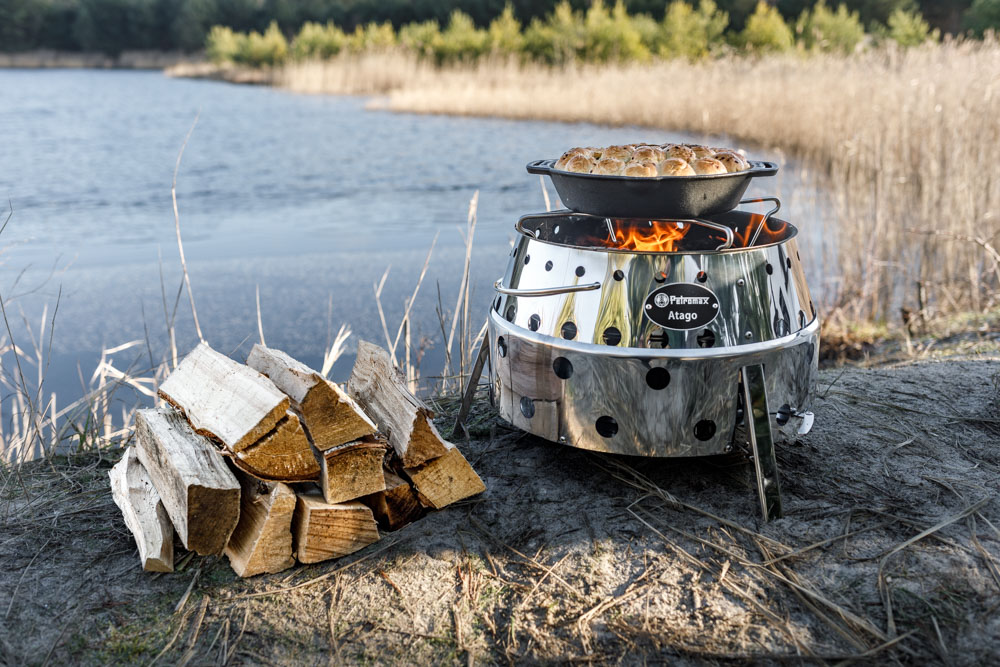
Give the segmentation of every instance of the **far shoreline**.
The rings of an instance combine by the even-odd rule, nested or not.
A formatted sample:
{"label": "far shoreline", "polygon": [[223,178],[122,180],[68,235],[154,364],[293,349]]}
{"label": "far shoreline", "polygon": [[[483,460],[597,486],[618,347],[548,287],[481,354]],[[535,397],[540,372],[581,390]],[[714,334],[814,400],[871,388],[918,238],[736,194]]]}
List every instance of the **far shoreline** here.
{"label": "far shoreline", "polygon": [[200,52],[190,53],[166,51],[124,51],[116,56],[97,52],[82,52],[47,50],[33,50],[13,53],[0,52],[0,69],[115,69],[138,70],[164,70],[178,65],[204,62],[204,55]]}

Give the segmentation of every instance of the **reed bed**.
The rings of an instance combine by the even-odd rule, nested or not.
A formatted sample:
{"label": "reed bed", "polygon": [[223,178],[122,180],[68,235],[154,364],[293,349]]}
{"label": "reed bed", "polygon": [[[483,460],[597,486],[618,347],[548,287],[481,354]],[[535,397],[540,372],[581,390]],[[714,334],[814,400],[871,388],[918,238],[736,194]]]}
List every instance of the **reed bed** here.
{"label": "reed bed", "polygon": [[826,186],[832,208],[826,236],[835,252],[836,275],[826,303],[847,320],[894,322],[903,308],[910,323],[964,311],[997,307],[1000,284],[1000,254],[996,249],[1000,226],[1000,186],[992,154],[1000,139],[1000,40],[989,35],[984,41],[953,40],[908,50],[889,45],[853,55],[777,55],[759,58],[731,57],[695,63],[679,60],[617,65],[573,64],[560,67],[496,60],[439,68],[401,52],[387,52],[290,65],[273,73],[273,83],[298,92],[381,95],[371,105],[397,111],[626,124],[731,137],[750,144],[752,153],[763,155],[778,148],[804,160]]}

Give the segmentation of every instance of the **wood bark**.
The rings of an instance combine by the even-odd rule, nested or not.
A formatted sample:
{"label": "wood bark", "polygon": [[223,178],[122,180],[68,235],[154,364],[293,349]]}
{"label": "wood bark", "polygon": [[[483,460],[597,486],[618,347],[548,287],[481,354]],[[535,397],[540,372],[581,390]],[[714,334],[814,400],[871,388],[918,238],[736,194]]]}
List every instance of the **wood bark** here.
{"label": "wood bark", "polygon": [[320,485],[326,503],[334,504],[357,499],[363,496],[385,489],[385,480],[382,473],[382,465],[386,450],[386,444],[373,438],[369,438],[341,445],[323,452],[315,452],[320,464]]}
{"label": "wood bark", "polygon": [[417,468],[406,468],[405,473],[413,483],[422,504],[433,509],[440,509],[448,505],[484,491],[485,485],[456,446],[450,443],[445,443],[448,448],[445,455],[432,460]]}
{"label": "wood bark", "polygon": [[448,450],[445,442],[438,433],[430,419],[434,414],[407,390],[405,383],[392,366],[388,353],[380,347],[360,340],[356,361],[348,385],[348,391],[376,421],[405,466],[410,467],[417,466],[431,459],[445,455]]}
{"label": "wood bark", "polygon": [[295,539],[295,555],[301,563],[313,563],[350,554],[378,540],[379,536],[376,523],[371,510],[360,502],[329,504],[325,502],[318,487],[308,491],[297,493],[297,502],[293,523],[293,532]]}
{"label": "wood bark", "polygon": [[318,373],[283,352],[255,344],[247,360],[248,365],[268,377],[279,389],[290,397],[293,407],[301,416],[315,447],[322,451],[359,439],[376,431],[375,424],[348,394]]}
{"label": "wood bark", "polygon": [[232,460],[240,469],[262,480],[291,482],[316,480],[320,472],[320,468],[298,416],[289,411],[284,419],[277,424],[276,428],[264,436],[256,443],[234,454]]}
{"label": "wood bark", "polygon": [[294,565],[291,524],[296,504],[295,492],[287,485],[279,482],[262,482],[237,470],[236,474],[241,487],[240,516],[239,521],[225,549],[233,570],[242,578],[264,573],[273,573],[281,571]]}
{"label": "wood bark", "polygon": [[255,443],[271,431],[285,416],[290,404],[289,398],[260,373],[213,350],[206,343],[202,343],[186,356],[160,387],[159,395],[183,412],[197,432],[217,439],[233,452],[239,452]]}
{"label": "wood bark", "polygon": [[369,507],[381,527],[388,530],[396,530],[420,518],[424,512],[424,508],[419,501],[416,492],[407,481],[388,471],[383,471],[385,490],[365,496],[359,500]]}
{"label": "wood bark", "polygon": [[134,447],[130,446],[126,450],[122,458],[109,472],[113,499],[122,512],[125,523],[135,538],[143,570],[152,572],[172,572],[174,568],[173,549],[174,530],[164,506],[148,474],[138,458]]}
{"label": "wood bark", "polygon": [[137,455],[150,477],[177,532],[186,548],[202,555],[218,554],[222,552],[238,521],[240,509],[240,486],[217,449],[207,438],[194,432],[184,417],[172,408],[138,410],[136,419]]}

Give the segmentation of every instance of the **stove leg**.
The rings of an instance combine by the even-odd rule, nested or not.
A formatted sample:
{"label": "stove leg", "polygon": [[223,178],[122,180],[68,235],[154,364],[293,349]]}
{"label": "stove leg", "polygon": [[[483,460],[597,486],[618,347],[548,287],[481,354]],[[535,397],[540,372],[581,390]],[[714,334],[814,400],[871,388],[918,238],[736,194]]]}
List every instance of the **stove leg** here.
{"label": "stove leg", "polygon": [[454,439],[460,435],[460,431],[465,431],[465,423],[480,379],[482,374],[485,363],[489,356],[489,338],[488,333],[484,336],[478,356],[474,365],[465,390],[460,410],[450,437]]}
{"label": "stove leg", "polygon": [[759,499],[761,504],[764,520],[768,521],[783,516],[778,472],[764,380],[763,365],[755,364],[742,368],[745,413],[747,420],[747,429],[753,454],[753,460],[757,482]]}

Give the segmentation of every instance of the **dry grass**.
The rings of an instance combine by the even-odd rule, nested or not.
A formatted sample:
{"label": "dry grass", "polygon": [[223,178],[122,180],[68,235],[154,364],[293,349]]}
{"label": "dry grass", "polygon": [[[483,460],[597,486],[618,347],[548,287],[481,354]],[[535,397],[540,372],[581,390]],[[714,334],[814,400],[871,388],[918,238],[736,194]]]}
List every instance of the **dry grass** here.
{"label": "dry grass", "polygon": [[[108,453],[99,451],[25,464],[0,499],[0,662],[94,663],[223,664],[503,664],[584,662],[594,664],[822,664],[842,660],[857,664],[996,664],[1000,656],[1000,618],[996,613],[1000,583],[1000,454],[992,444],[998,435],[993,378],[1000,370],[1000,362],[980,360],[821,372],[816,425],[811,433],[778,449],[787,517],[769,524],[760,523],[748,461],[742,456],[657,460],[599,455],[541,442],[507,428],[484,400],[474,405],[474,438],[461,447],[490,487],[486,494],[430,515],[352,556],[241,581],[223,559],[197,557],[178,548],[178,570],[172,575],[141,573],[133,542],[107,492]],[[454,412],[457,399],[439,402],[443,414]]]}
{"label": "dry grass", "polygon": [[273,83],[299,92],[384,95],[372,104],[400,111],[641,125],[713,135],[724,134],[759,146],[751,151],[764,156],[776,148],[793,153],[809,163],[817,179],[828,182],[831,207],[828,250],[839,270],[827,305],[839,307],[849,319],[893,321],[904,306],[924,321],[945,314],[996,306],[1000,281],[1000,187],[992,155],[1000,140],[1000,41],[956,41],[910,50],[886,48],[851,56],[777,56],[760,59],[731,58],[694,64],[679,60],[645,65],[573,65],[563,68],[492,61],[440,70],[401,53],[370,54],[326,62],[291,65],[273,75]]}

